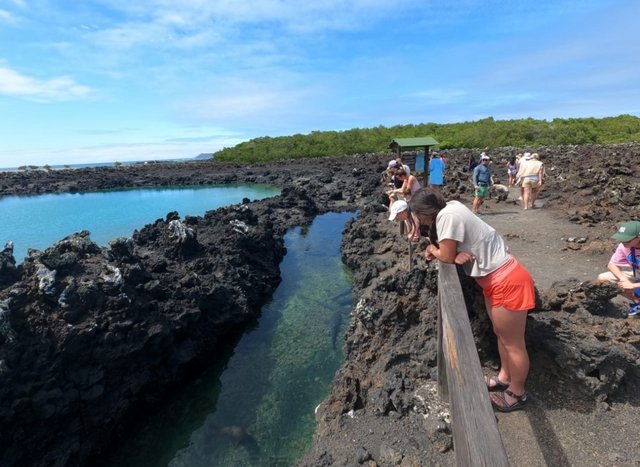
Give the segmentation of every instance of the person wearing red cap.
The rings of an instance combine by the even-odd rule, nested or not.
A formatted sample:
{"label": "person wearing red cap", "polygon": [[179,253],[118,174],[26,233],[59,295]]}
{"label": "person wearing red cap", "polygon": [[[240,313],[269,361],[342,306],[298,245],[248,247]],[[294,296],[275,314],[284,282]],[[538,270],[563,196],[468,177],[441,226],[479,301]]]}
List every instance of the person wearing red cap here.
{"label": "person wearing red cap", "polygon": [[608,282],[617,283],[621,289],[621,294],[631,300],[629,311],[629,317],[640,316],[640,252],[635,251],[640,245],[640,221],[634,220],[625,222],[611,238],[620,242],[608,263],[608,271],[599,275],[596,282],[601,284]]}

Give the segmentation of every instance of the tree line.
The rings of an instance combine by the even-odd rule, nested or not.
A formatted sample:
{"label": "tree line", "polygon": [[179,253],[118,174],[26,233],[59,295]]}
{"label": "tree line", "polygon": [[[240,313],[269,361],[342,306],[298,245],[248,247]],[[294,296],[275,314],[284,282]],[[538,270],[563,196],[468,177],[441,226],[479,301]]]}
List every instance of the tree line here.
{"label": "tree line", "polygon": [[622,115],[615,117],[554,119],[550,121],[529,118],[514,120],[495,120],[491,117],[471,122],[440,124],[434,123],[399,125],[390,127],[356,128],[344,131],[314,131],[309,134],[277,137],[259,137],[216,152],[213,156],[216,161],[247,163],[296,158],[333,156],[349,154],[386,152],[391,141],[396,138],[431,136],[439,142],[439,149],[470,148],[523,147],[598,144],[613,144],[640,141],[640,118],[630,115]]}

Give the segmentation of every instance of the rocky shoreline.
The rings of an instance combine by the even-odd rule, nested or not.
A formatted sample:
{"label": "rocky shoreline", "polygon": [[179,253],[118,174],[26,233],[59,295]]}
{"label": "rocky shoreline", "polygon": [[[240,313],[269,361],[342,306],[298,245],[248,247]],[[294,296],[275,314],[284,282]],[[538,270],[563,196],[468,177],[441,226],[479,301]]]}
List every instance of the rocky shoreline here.
{"label": "rocky shoreline", "polygon": [[363,183],[373,175],[357,157],[334,161],[324,160],[313,169],[292,168],[220,167],[205,163],[156,165],[113,169],[92,169],[0,174],[3,194],[19,194],[145,186],[223,183],[269,183],[283,187],[281,196],[207,212],[204,216],[180,218],[179,213],[168,213],[166,217],[102,248],[91,241],[88,231],[74,234],[42,252],[32,250],[23,264],[16,265],[9,247],[2,253],[0,274],[0,415],[4,422],[0,428],[1,465],[82,465],[96,458],[127,421],[143,412],[202,364],[202,355],[214,353],[223,340],[235,337],[256,319],[261,307],[279,284],[279,265],[285,253],[283,235],[289,227],[308,224],[320,213],[354,208],[356,199],[366,199],[375,187]]}
{"label": "rocky shoreline", "polygon": [[[279,281],[278,265],[284,254],[283,235],[289,227],[308,224],[318,213],[359,209],[358,218],[347,225],[343,239],[343,259],[353,272],[356,303],[346,339],[346,362],[336,375],[331,393],[318,410],[318,425],[313,445],[300,465],[454,465],[447,409],[439,404],[434,392],[435,368],[436,270],[424,266],[405,272],[406,248],[385,220],[380,178],[389,154],[372,154],[243,166],[207,162],[150,164],[108,168],[0,173],[0,196],[132,187],[236,183],[267,183],[283,187],[280,197],[213,210],[200,217],[181,217],[175,212],[102,249],[84,232],[73,235],[44,251],[33,251],[25,262],[17,266],[8,247],[0,256],[0,414],[4,422],[0,429],[1,465],[85,465],[96,460],[132,417],[142,413],[202,364],[201,358],[253,321]],[[586,286],[568,295],[569,283],[542,292],[528,337],[547,343],[551,371],[568,373],[573,395],[606,403],[619,397],[638,402],[628,391],[640,382],[637,366],[640,357],[637,330],[618,337],[606,305],[616,291]],[[640,145],[539,148],[549,174],[544,196],[549,206],[562,212],[573,222],[607,232],[619,221],[639,216],[640,196],[628,161],[637,160]],[[481,357],[492,358],[491,335],[473,284],[461,276]],[[450,163],[447,197],[464,199],[470,192],[463,165],[474,150],[444,151]],[[496,164],[516,149],[507,148],[494,152]]]}

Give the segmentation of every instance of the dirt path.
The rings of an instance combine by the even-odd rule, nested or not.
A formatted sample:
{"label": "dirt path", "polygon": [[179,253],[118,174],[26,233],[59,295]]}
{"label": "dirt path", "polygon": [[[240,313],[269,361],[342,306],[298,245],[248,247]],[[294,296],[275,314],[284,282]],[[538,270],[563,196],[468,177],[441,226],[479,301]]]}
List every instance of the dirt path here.
{"label": "dirt path", "polygon": [[608,248],[610,234],[602,229],[594,229],[569,222],[564,214],[544,207],[542,203],[538,203],[539,208],[523,212],[517,199],[518,193],[513,188],[507,201],[498,203],[489,200],[482,208],[482,219],[495,228],[505,239],[515,257],[526,266],[534,278],[537,287],[543,290],[549,288],[553,282],[573,277],[580,281],[591,280],[604,270],[612,251]]}
{"label": "dirt path", "polygon": [[[640,408],[631,401],[601,402],[573,399],[563,392],[563,380],[541,372],[542,362],[536,360],[539,356],[533,353],[528,384],[533,400],[527,410],[509,414],[497,414],[499,428],[511,462],[513,466],[640,466],[640,451],[635,428],[640,420]],[[509,201],[502,203],[488,202],[482,211],[482,218],[499,231],[507,241],[514,255],[529,269],[539,290],[546,290],[557,280],[573,278],[580,282],[594,279],[598,273],[604,271],[613,247],[606,228],[588,228],[569,222],[564,213],[545,208],[523,211],[517,203],[517,193],[511,192]],[[640,320],[631,319],[629,325],[640,328]],[[614,303],[624,306],[624,300],[614,299]],[[578,243],[577,239],[584,239],[584,243]]]}

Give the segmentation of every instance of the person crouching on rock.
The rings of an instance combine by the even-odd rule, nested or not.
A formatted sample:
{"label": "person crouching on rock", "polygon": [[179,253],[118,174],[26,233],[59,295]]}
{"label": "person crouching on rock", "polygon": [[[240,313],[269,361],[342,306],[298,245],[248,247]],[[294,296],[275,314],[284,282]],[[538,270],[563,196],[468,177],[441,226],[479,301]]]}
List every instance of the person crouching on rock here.
{"label": "person crouching on rock", "polygon": [[382,177],[386,186],[391,188],[389,189],[399,188],[402,186],[403,182],[395,178],[395,174],[397,167],[398,169],[398,164],[396,160],[389,161],[386,169]]}
{"label": "person crouching on rock", "polygon": [[485,377],[492,404],[499,411],[507,412],[523,408],[527,401],[528,395],[525,389],[525,383],[529,369],[529,359],[525,343],[525,329],[528,310],[535,307],[535,291],[533,279],[529,273],[510,253],[502,237],[490,226],[472,213],[468,208],[458,201],[445,201],[441,194],[428,189],[423,189],[416,192],[409,203],[411,211],[420,224],[428,227],[431,244],[426,247],[425,256],[428,261],[436,259],[443,262],[462,265],[466,273],[474,278],[483,291],[487,312],[497,337],[500,360],[500,371],[495,375]]}
{"label": "person crouching on rock", "polygon": [[411,175],[407,175],[405,170],[401,168],[397,168],[395,173],[395,177],[403,183],[401,187],[390,191],[389,193],[390,199],[394,196],[401,195],[408,201],[411,197],[417,190],[421,189],[421,185],[415,176]]}
{"label": "person crouching on rock", "polygon": [[596,282],[600,284],[608,282],[617,283],[622,290],[622,294],[626,297],[631,300],[629,311],[629,316],[640,316],[640,251],[636,252],[636,250],[640,245],[640,221],[628,221],[618,229],[618,231],[611,237],[620,242],[610,259],[608,265],[609,271],[599,275]]}
{"label": "person crouching on rock", "polygon": [[409,209],[407,202],[403,200],[397,200],[391,204],[389,220],[394,221],[404,222],[405,227],[404,232],[406,232],[409,241],[418,241],[420,238],[420,232]]}

